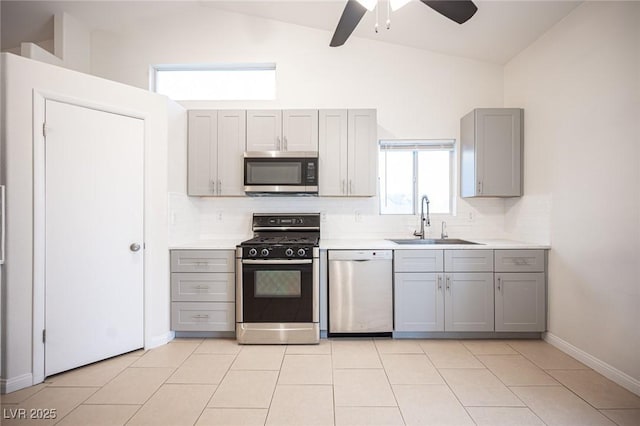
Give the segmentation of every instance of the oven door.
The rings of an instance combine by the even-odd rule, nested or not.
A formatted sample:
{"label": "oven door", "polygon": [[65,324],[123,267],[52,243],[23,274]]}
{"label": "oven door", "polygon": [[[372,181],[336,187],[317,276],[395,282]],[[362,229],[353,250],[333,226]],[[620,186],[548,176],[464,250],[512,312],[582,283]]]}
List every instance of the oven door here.
{"label": "oven door", "polygon": [[239,308],[241,315],[240,322],[249,323],[307,323],[316,322],[315,296],[316,278],[314,271],[314,263],[312,259],[298,260],[256,260],[244,259],[242,265],[241,302]]}

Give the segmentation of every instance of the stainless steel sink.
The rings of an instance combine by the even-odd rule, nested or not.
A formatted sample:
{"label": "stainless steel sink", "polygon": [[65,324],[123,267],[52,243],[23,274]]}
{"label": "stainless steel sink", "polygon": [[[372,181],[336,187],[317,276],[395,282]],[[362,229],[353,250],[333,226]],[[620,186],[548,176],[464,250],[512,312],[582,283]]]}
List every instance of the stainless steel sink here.
{"label": "stainless steel sink", "polygon": [[388,240],[398,244],[405,245],[436,245],[440,244],[457,245],[476,245],[482,243],[477,243],[465,240],[459,239],[449,238],[444,239],[390,239]]}

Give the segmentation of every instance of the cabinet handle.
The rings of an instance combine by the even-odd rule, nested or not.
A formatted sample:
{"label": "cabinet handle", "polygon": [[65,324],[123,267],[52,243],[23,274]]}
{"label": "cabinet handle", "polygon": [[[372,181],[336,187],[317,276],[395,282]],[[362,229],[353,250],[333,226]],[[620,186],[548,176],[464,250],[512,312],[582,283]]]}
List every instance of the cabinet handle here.
{"label": "cabinet handle", "polygon": [[497,280],[497,289],[500,293],[501,289],[501,277],[498,277]]}
{"label": "cabinet handle", "polygon": [[210,183],[211,189],[211,191],[214,195],[216,192],[216,182],[215,180],[211,180]]}
{"label": "cabinet handle", "polygon": [[220,180],[218,180],[218,187],[217,191],[218,195],[221,195],[222,185],[222,181]]}
{"label": "cabinet handle", "polygon": [[282,145],[281,140],[279,136],[276,137],[277,145],[277,150],[282,150]]}
{"label": "cabinet handle", "polygon": [[193,316],[194,319],[204,319],[209,318],[209,315],[204,315],[198,314]]}
{"label": "cabinet handle", "polygon": [[341,185],[341,193],[344,194],[346,193],[346,181],[347,180],[343,179]]}
{"label": "cabinet handle", "polygon": [[201,290],[208,290],[209,288],[209,286],[203,286],[199,285],[195,287],[196,289]]}
{"label": "cabinet handle", "polygon": [[442,289],[442,277],[443,276],[439,275],[437,277],[438,286],[438,290],[441,291]]}
{"label": "cabinet handle", "polygon": [[478,181],[478,194],[482,194],[482,181]]}
{"label": "cabinet handle", "polygon": [[446,290],[449,291],[450,291],[450,276],[447,276],[446,279]]}
{"label": "cabinet handle", "polygon": [[351,179],[349,181],[349,194],[353,195],[353,183]]}
{"label": "cabinet handle", "polygon": [[286,137],[287,136],[283,137],[284,145],[284,151],[287,151],[288,149],[288,142]]}

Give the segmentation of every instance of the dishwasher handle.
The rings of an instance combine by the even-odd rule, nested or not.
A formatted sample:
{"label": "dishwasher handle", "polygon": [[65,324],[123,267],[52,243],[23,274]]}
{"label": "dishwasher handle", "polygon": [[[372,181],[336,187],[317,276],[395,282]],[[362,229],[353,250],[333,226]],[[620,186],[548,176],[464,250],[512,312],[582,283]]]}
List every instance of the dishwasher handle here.
{"label": "dishwasher handle", "polygon": [[356,261],[358,262],[384,260],[392,260],[393,256],[392,250],[328,250],[328,261]]}

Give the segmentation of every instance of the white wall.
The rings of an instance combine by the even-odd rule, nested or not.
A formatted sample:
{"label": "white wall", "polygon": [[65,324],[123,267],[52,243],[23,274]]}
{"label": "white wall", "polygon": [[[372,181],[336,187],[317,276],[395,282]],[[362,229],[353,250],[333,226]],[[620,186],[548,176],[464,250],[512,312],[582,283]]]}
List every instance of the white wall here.
{"label": "white wall", "polygon": [[520,106],[525,108],[525,197],[507,204],[506,227],[517,236],[550,242],[552,246],[549,259],[549,331],[556,342],[569,344],[612,368],[609,373],[640,393],[640,7],[638,2],[585,2],[551,30],[505,66],[505,106]]}
{"label": "white wall", "polygon": [[7,186],[7,260],[3,266],[2,346],[0,390],[10,391],[33,384],[32,347],[34,288],[33,275],[34,229],[33,200],[33,147],[34,143],[33,102],[34,92],[45,92],[87,103],[125,110],[145,115],[145,312],[145,346],[150,347],[165,343],[169,337],[169,292],[167,228],[167,98],[117,83],[9,54],[1,53],[3,106],[1,142],[2,160],[0,182]]}
{"label": "white wall", "polygon": [[[92,73],[143,88],[148,87],[148,67],[154,64],[183,63],[275,62],[277,66],[277,99],[273,101],[233,102],[182,102],[188,108],[378,108],[379,138],[459,138],[459,118],[475,107],[503,106],[503,71],[501,66],[352,37],[342,48],[329,48],[330,32],[203,7],[195,12],[185,12],[138,24],[136,28],[120,33],[94,32],[92,36]],[[327,222],[323,223],[323,236],[332,237],[348,234],[408,236],[419,225],[416,217],[379,217],[377,198],[354,200],[326,199],[190,199],[180,195],[186,192],[185,148],[182,141],[172,139],[170,181],[172,217],[172,242],[190,238],[246,235],[250,230],[250,214],[255,211],[327,211]],[[473,200],[458,202],[458,218],[447,217],[450,236],[483,237],[501,237],[504,229],[504,200]],[[432,234],[439,234],[439,218],[435,219]],[[362,212],[362,222],[355,222],[355,210]]]}
{"label": "white wall", "polygon": [[90,60],[91,38],[89,29],[83,24],[67,13],[59,13],[54,16],[54,54],[62,60],[65,67],[74,70],[87,73],[90,71]]}

